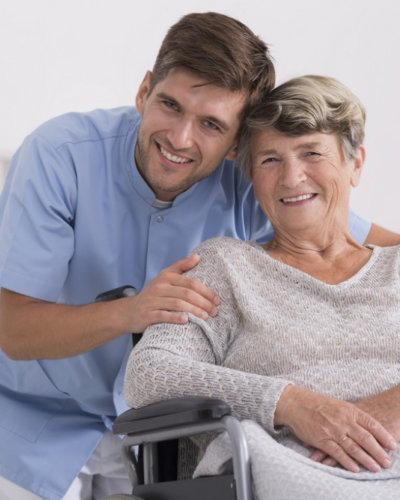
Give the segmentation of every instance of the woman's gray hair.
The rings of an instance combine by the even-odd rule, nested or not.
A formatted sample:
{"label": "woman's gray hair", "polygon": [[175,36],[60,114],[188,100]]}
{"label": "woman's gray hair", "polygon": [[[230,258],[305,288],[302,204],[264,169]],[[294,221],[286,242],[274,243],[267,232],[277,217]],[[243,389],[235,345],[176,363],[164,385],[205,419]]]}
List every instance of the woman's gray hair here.
{"label": "woman's gray hair", "polygon": [[239,166],[243,169],[247,177],[251,179],[251,137],[253,132],[271,127],[287,136],[299,136],[316,132],[335,134],[338,138],[345,161],[352,159],[358,147],[363,144],[366,113],[364,106],[356,96],[343,84],[334,78],[314,75],[308,75],[292,79],[277,87],[265,96],[260,103],[251,109],[241,130],[240,136],[237,161]]}

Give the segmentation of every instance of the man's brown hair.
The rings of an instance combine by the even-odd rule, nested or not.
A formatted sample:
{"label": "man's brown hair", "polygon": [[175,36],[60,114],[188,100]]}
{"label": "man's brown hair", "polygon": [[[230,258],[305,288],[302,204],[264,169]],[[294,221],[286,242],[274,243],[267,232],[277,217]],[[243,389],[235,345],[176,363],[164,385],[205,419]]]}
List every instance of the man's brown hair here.
{"label": "man's brown hair", "polygon": [[170,28],[162,43],[152,72],[150,92],[157,83],[164,79],[172,68],[180,67],[194,73],[204,79],[207,83],[222,87],[232,91],[245,91],[248,96],[247,104],[251,105],[258,101],[263,93],[272,89],[275,82],[275,70],[266,44],[246,26],[238,20],[222,14],[213,12],[206,13],[194,13],[186,15]]}

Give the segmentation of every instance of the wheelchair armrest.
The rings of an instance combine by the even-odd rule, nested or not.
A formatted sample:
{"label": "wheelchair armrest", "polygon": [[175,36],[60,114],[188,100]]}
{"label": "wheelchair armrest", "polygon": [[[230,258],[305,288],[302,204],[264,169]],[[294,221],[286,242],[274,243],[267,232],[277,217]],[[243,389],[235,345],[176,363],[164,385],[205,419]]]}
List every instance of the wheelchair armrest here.
{"label": "wheelchair armrest", "polygon": [[113,427],[113,434],[125,434],[122,447],[123,453],[123,460],[129,476],[134,483],[135,479],[135,467],[138,472],[139,468],[131,451],[133,446],[143,445],[144,476],[144,484],[154,483],[158,478],[156,452],[153,444],[162,441],[190,436],[204,432],[227,431],[232,444],[233,465],[236,481],[235,489],[238,499],[251,499],[250,458],[246,438],[243,430],[238,420],[231,416],[230,407],[223,401],[211,398],[192,397],[177,398],[155,403],[138,409],[132,409],[125,412],[115,420]]}
{"label": "wheelchair armrest", "polygon": [[211,398],[195,397],[186,397],[184,398],[175,398],[151,404],[141,408],[128,410],[119,416],[114,422],[113,429],[113,434],[127,434],[156,431],[189,424],[218,420],[231,413],[230,408],[226,403],[221,400]]}

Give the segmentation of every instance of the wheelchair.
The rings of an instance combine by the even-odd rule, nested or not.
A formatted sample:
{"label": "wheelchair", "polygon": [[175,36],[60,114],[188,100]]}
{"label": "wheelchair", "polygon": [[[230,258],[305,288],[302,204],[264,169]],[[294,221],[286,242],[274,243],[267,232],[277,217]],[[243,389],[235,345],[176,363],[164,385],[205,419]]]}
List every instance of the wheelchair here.
{"label": "wheelchair", "polygon": [[[115,494],[103,500],[253,500],[250,475],[250,458],[245,434],[238,420],[232,416],[229,406],[221,400],[210,398],[189,397],[166,400],[137,409],[128,410],[118,417],[113,424],[113,433],[124,436],[122,443],[122,457],[132,484],[132,495]],[[210,476],[191,479],[177,480],[178,470],[178,440],[206,432],[220,432],[226,430],[232,444],[233,473],[217,476]],[[96,302],[112,300],[124,297],[135,295],[135,289],[128,285],[102,293],[96,297]],[[133,334],[134,345],[140,340],[141,334]]]}
{"label": "wheelchair", "polygon": [[[128,410],[117,418],[113,426],[113,433],[125,436],[122,442],[122,457],[133,487],[132,495],[115,494],[104,500],[252,500],[250,472],[250,458],[246,438],[238,420],[232,416],[228,405],[219,399],[190,397],[172,399],[152,404],[142,408]],[[233,464],[233,474],[202,477],[191,479],[177,480],[177,439],[212,431],[227,431],[232,444]],[[141,449],[137,457],[136,451],[139,444]]]}

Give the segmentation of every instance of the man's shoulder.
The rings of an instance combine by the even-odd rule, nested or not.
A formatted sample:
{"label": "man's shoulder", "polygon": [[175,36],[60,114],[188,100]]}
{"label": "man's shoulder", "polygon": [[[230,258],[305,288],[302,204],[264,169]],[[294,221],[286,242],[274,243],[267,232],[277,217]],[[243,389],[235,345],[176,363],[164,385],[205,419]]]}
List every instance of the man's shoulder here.
{"label": "man's shoulder", "polygon": [[125,135],[140,122],[140,115],[134,107],[130,106],[124,106],[111,109],[97,109],[86,112],[71,112],[60,115],[45,122],[32,132],[31,136],[41,138],[50,144],[55,148],[57,148],[67,143],[72,144],[88,141],[100,141],[115,137]]}

